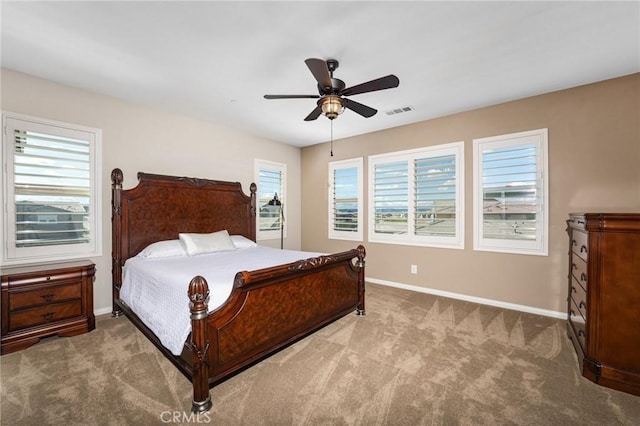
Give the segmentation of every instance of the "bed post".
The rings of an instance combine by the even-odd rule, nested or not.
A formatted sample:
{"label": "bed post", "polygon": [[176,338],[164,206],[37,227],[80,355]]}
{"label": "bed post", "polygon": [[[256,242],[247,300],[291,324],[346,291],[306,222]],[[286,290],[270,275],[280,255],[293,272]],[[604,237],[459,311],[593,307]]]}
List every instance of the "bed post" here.
{"label": "bed post", "polygon": [[357,263],[358,271],[358,295],[359,299],[358,304],[356,311],[357,315],[365,315],[366,311],[365,310],[365,261],[366,251],[364,245],[360,245],[357,247],[358,255],[358,259]]}
{"label": "bed post", "polygon": [[116,168],[111,172],[112,190],[112,280],[112,317],[118,317],[122,315],[122,311],[115,301],[119,299],[119,292],[122,281],[122,267],[121,262],[122,258],[121,235],[122,218],[121,213],[121,196],[123,177],[122,169]]}
{"label": "bed post", "polygon": [[252,234],[247,236],[254,241],[256,240],[256,212],[257,186],[255,183],[251,183],[250,188],[250,196],[251,198],[249,220],[249,233]]}
{"label": "bed post", "polygon": [[192,325],[190,346],[193,354],[192,380],[193,390],[192,412],[197,414],[206,412],[210,410],[212,405],[209,389],[209,377],[208,352],[209,346],[207,316],[208,318],[208,309],[209,291],[207,281],[201,276],[196,276],[191,280],[188,291],[190,302],[191,321]]}

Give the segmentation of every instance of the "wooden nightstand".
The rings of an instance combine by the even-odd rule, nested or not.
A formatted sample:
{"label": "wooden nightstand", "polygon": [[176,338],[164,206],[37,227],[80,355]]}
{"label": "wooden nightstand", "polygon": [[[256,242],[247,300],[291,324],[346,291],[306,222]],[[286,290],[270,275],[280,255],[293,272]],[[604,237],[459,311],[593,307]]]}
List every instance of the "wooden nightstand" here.
{"label": "wooden nightstand", "polygon": [[3,268],[1,276],[1,336],[0,353],[5,354],[26,348],[38,342],[41,338],[53,335],[72,336],[88,332],[95,328],[95,319],[93,311],[93,283],[95,272],[95,265],[89,261],[77,261],[45,265]]}

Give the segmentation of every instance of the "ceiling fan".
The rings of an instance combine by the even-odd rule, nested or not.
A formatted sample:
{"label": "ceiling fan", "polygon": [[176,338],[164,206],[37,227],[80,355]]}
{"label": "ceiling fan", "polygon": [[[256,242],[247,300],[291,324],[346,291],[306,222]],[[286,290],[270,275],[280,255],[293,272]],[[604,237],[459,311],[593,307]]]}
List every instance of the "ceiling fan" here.
{"label": "ceiling fan", "polygon": [[316,120],[322,113],[332,121],[347,108],[367,118],[374,116],[377,110],[347,98],[349,96],[398,87],[399,79],[394,75],[390,75],[349,87],[341,80],[333,77],[333,72],[339,67],[339,62],[334,59],[325,60],[314,58],[308,58],[305,62],[316,80],[319,95],[264,95],[264,99],[298,99],[305,98],[318,99],[316,108],[303,120],[308,121]]}

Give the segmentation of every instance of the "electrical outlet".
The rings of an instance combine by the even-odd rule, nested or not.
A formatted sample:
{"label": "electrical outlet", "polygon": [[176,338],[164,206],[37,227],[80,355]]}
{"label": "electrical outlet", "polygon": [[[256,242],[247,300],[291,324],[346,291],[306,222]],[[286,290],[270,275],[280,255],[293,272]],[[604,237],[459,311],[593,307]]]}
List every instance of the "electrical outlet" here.
{"label": "electrical outlet", "polygon": [[418,270],[417,265],[412,264],[410,268],[411,275],[412,274],[417,274]]}

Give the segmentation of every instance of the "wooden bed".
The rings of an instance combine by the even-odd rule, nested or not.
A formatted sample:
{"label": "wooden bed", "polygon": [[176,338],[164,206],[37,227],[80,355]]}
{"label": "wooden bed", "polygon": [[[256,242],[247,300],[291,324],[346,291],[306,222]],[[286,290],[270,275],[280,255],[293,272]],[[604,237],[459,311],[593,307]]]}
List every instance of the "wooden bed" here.
{"label": "wooden bed", "polygon": [[292,263],[254,271],[240,271],[236,274],[231,295],[220,308],[208,314],[209,287],[204,277],[196,276],[189,283],[188,294],[192,328],[180,356],[174,356],[119,297],[122,280],[122,269],[126,261],[154,242],[178,238],[178,233],[209,233],[223,230],[255,240],[256,230],[256,185],[252,183],[248,197],[238,183],[138,173],[138,186],[127,190],[122,190],[123,174],[119,168],[111,172],[112,188],[112,246],[113,316],[125,315],[193,382],[193,413],[207,412],[211,407],[210,387],[304,336],[353,311],[360,315],[365,313],[364,265],[365,251],[363,246],[344,252],[305,259]]}

